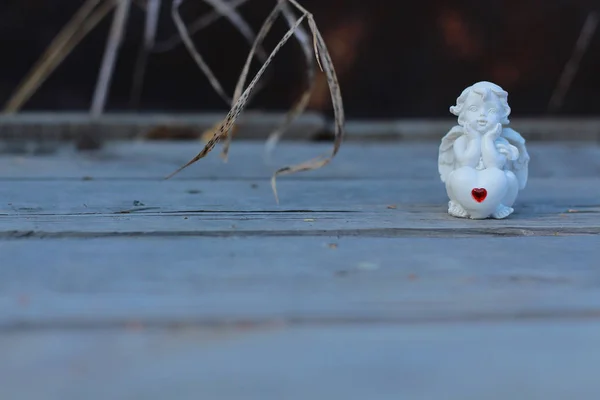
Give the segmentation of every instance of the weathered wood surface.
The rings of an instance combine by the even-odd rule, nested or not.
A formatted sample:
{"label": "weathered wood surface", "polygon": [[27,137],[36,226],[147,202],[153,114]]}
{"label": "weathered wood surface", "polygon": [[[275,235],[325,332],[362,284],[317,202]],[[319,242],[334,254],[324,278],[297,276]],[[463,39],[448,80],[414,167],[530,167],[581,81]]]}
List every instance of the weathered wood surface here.
{"label": "weathered wood surface", "polygon": [[[103,151],[88,153],[77,152],[67,145],[55,154],[43,156],[23,155],[0,155],[0,180],[19,179],[51,180],[56,179],[128,179],[132,181],[142,179],[162,179],[196,155],[203,148],[203,143],[199,142],[115,142],[107,144]],[[281,180],[326,178],[349,179],[367,178],[372,179],[429,179],[437,181],[431,185],[438,185],[437,158],[437,143],[385,143],[345,143],[334,162],[319,170],[287,176]],[[219,147],[202,161],[174,176],[171,180],[194,179],[220,179],[233,180],[260,179],[267,183],[273,171],[287,164],[304,161],[314,157],[331,152],[331,145],[282,142],[270,157],[266,157],[263,142],[244,142],[234,141],[231,146],[229,160],[226,164],[218,155]],[[529,145],[528,149],[532,159],[529,173],[534,178],[600,178],[600,146],[584,142],[569,143],[538,143]]]}
{"label": "weathered wood surface", "polygon": [[531,144],[532,165],[529,185],[519,198],[515,214],[505,221],[470,221],[451,218],[446,214],[444,189],[437,176],[437,144],[346,144],[334,162],[323,170],[279,178],[280,205],[276,204],[269,183],[271,172],[282,165],[303,160],[327,151],[327,145],[282,143],[271,160],[265,161],[261,143],[234,142],[229,163],[224,164],[215,153],[168,181],[161,179],[196,153],[199,143],[113,143],[98,153],[78,153],[67,148],[46,156],[1,156],[0,165],[0,398],[42,399],[282,399],[329,398],[360,399],[597,399],[600,395],[597,367],[600,359],[600,147],[587,143]]}
{"label": "weathered wood surface", "polygon": [[[157,130],[162,130],[161,138],[170,131],[172,140],[182,136],[190,138],[199,136],[206,130],[212,127],[226,116],[227,112],[216,112],[197,114],[161,114],[157,113],[139,114],[107,114],[95,119],[88,113],[25,113],[0,115],[0,140],[32,139],[37,141],[46,140],[71,140],[90,135],[104,140],[122,140],[149,137],[156,137]],[[275,129],[285,120],[285,114],[250,111],[240,116],[238,133],[243,138],[262,138]],[[321,114],[308,112],[300,116],[285,136],[297,139],[308,139],[326,127],[325,117]]]}
{"label": "weathered wood surface", "polygon": [[[184,324],[214,327],[232,320],[267,322],[287,319],[310,325],[348,322],[399,323],[453,321],[531,319],[580,319],[600,317],[600,274],[597,270],[598,238],[589,236],[506,238],[412,238],[302,237],[260,237],[192,238],[185,237],[85,240],[1,241],[0,252],[11,263],[4,267],[0,289],[4,295],[0,303],[0,329],[114,328],[138,319],[149,326],[163,327]],[[498,252],[498,246],[506,246],[510,251]]]}
{"label": "weathered wood surface", "polygon": [[[0,146],[3,141],[18,142],[24,140],[34,140],[38,145],[43,141],[61,141],[78,139],[84,136],[93,137],[98,140],[118,140],[140,138],[153,138],[169,136],[174,139],[181,137],[196,137],[224,118],[226,114],[226,110],[219,112],[196,114],[161,114],[157,113],[141,114],[106,114],[96,119],[85,113],[47,113],[27,112],[9,115],[0,115]],[[436,141],[456,123],[456,118],[429,119],[373,120],[359,120],[351,119],[347,121],[347,140],[375,140]],[[534,118],[512,117],[511,126],[520,132],[530,141],[581,141],[600,142],[600,118],[547,117]],[[278,127],[285,118],[285,113],[250,110],[241,115],[236,136],[240,139],[265,139],[267,134]],[[285,137],[289,139],[312,139],[324,134],[333,135],[333,124],[327,122],[331,115],[314,112],[307,112],[298,118],[286,133]]]}
{"label": "weathered wood surface", "polygon": [[243,326],[236,329],[199,330],[182,328],[169,331],[141,332],[134,327],[127,334],[112,331],[24,332],[4,335],[0,348],[2,352],[0,394],[2,398],[32,400],[88,399],[93,400],[118,399],[237,399],[252,400],[275,399],[376,399],[523,400],[597,399],[600,386],[598,378],[600,324],[596,322],[497,324],[436,324],[401,326],[387,325],[366,326],[361,324],[291,328],[281,324],[255,327]]}

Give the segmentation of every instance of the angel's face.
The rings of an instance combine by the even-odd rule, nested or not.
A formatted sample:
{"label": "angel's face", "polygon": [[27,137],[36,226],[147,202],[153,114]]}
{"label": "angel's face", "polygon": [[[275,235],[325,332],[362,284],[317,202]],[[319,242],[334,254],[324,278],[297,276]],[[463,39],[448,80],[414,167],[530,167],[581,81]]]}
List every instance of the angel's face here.
{"label": "angel's face", "polygon": [[489,98],[484,100],[481,95],[474,92],[471,92],[465,101],[463,118],[467,124],[479,132],[483,133],[495,128],[500,121],[501,117],[500,113],[502,105],[495,95],[488,96]]}

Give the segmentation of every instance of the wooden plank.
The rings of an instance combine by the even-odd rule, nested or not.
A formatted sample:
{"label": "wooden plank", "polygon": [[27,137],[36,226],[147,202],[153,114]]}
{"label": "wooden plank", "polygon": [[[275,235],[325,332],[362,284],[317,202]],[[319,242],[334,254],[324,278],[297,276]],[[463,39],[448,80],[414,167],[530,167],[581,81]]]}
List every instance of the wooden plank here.
{"label": "wooden plank", "polygon": [[[266,176],[264,180],[252,179],[258,172],[247,172],[247,180],[201,180],[182,177],[173,181],[156,180],[157,165],[170,157],[181,157],[186,145],[166,146],[166,154],[161,157],[159,147],[143,146],[117,146],[89,161],[83,157],[67,158],[66,156],[34,157],[1,169],[5,175],[0,190],[4,217],[0,219],[0,228],[2,237],[39,236],[168,235],[231,235],[267,233],[292,234],[363,234],[387,236],[445,236],[455,234],[469,235],[478,234],[507,235],[598,233],[600,182],[593,174],[600,159],[597,148],[545,146],[531,151],[540,156],[532,167],[532,177],[528,187],[520,196],[516,214],[504,221],[466,221],[450,218],[445,211],[446,196],[435,167],[435,146],[386,146],[350,147],[336,165],[339,169],[326,168],[303,177],[281,179],[279,185],[281,205],[276,205]],[[316,146],[288,146],[282,153],[290,155],[299,152],[306,157]],[[77,181],[59,181],[83,172],[92,172],[101,176]],[[416,158],[418,163],[406,162],[406,168],[396,168],[396,158],[402,151],[409,161]],[[229,177],[252,170],[243,163],[228,170]],[[253,146],[243,142],[237,149],[241,155],[249,153]],[[358,179],[360,171],[368,171],[369,179]],[[130,149],[139,151],[129,160],[125,159]],[[432,158],[426,168],[420,165],[424,157]],[[81,164],[89,163],[89,170],[81,172]],[[373,158],[378,160],[374,168],[367,167]],[[396,178],[395,174],[404,177],[414,175],[416,179]],[[198,164],[198,171],[205,173],[207,169]],[[4,163],[15,159],[4,157]],[[32,180],[16,180],[26,176]],[[556,178],[535,178],[550,175]],[[551,164],[554,169],[542,169]]]}
{"label": "wooden plank", "polygon": [[[93,120],[87,113],[42,113],[28,112],[12,115],[0,115],[0,140],[33,140],[38,142],[48,140],[73,140],[86,135],[105,140],[113,139],[128,140],[145,136],[147,132],[164,127],[191,136],[210,128],[221,119],[225,117],[226,111],[220,112],[192,114],[163,114],[159,113],[137,114],[124,113],[103,115],[99,120]],[[456,123],[456,118],[428,119],[372,120],[349,119],[346,126],[348,140],[373,140],[436,141]],[[596,118],[553,117],[523,118],[511,118],[511,126],[532,141],[581,141],[600,142],[600,119]],[[257,111],[250,110],[242,114],[240,122],[239,138],[252,139],[264,139],[285,117],[284,113]],[[284,137],[305,140],[319,135],[333,132],[332,124],[326,122],[330,115],[314,112],[308,112],[300,116]]]}
{"label": "wooden plank", "polygon": [[[447,196],[443,184],[438,181],[419,179],[359,179],[289,180],[282,178],[277,185],[281,204],[276,203],[269,180],[181,180],[177,181],[145,180],[80,180],[66,181],[44,180],[16,180],[4,181],[0,186],[0,214],[21,216],[71,214],[120,214],[131,213],[140,214],[222,212],[240,213],[247,212],[278,213],[294,211],[315,212],[384,212],[386,217],[407,217],[408,212],[430,218],[441,220],[447,208]],[[531,178],[527,189],[521,192],[516,208],[521,218],[560,216],[561,220],[570,216],[558,215],[564,213],[587,213],[586,218],[594,218],[593,214],[600,212],[600,178],[542,179]]]}
{"label": "wooden plank", "polygon": [[0,237],[88,237],[112,235],[235,235],[309,235],[322,234],[394,236],[513,235],[600,234],[600,179],[567,179],[532,179],[516,205],[516,212],[509,219],[476,221],[453,218],[448,215],[445,190],[440,182],[427,180],[311,180],[281,181],[279,189],[281,204],[276,204],[269,184],[230,180],[202,181],[98,180],[82,181],[5,181],[0,188],[0,198],[6,199],[0,210]]}
{"label": "wooden plank", "polygon": [[[81,179],[85,177],[119,179],[130,178],[143,179],[162,179],[192,158],[202,147],[201,142],[179,142],[152,143],[136,142],[116,142],[107,144],[101,151],[88,153],[77,152],[65,146],[57,153],[44,156],[22,155],[18,156],[0,155],[0,179],[41,179],[60,178]],[[330,165],[316,171],[288,176],[284,180],[314,178],[341,178],[345,179],[368,178],[439,179],[437,169],[438,143],[416,143],[374,144],[349,142],[344,144],[339,154]],[[331,151],[331,144],[283,143],[276,148],[270,160],[265,160],[263,143],[243,141],[233,141],[229,161],[225,164],[218,155],[219,147],[205,158],[172,179],[195,179],[199,178],[216,179],[226,178],[239,179],[269,179],[272,173],[278,168],[291,163],[301,162]],[[533,143],[528,146],[531,157],[530,173],[532,177],[600,177],[600,147],[584,143],[565,144],[551,143]]]}
{"label": "wooden plank", "polygon": [[336,213],[300,213],[288,214],[266,213],[262,214],[232,213],[180,213],[169,215],[140,215],[106,216],[98,215],[66,216],[62,215],[17,217],[4,217],[0,219],[0,239],[35,238],[89,238],[112,237],[170,237],[174,236],[215,237],[237,237],[260,236],[265,238],[275,236],[323,236],[410,237],[532,236],[600,235],[600,224],[596,214],[592,219],[588,215],[556,216],[540,218],[536,217],[498,221],[467,221],[452,219],[443,214],[439,213],[431,214],[376,214],[340,215]]}
{"label": "wooden plank", "polygon": [[[435,119],[408,119],[383,121],[359,120],[351,120],[347,125],[347,135],[350,140],[383,140],[424,141],[436,141],[453,126],[457,123],[455,118],[439,118]],[[521,118],[511,118],[511,127],[519,132],[530,141],[575,141],[584,140],[592,142],[600,142],[600,118],[559,118],[553,117]]]}
{"label": "wooden plank", "polygon": [[447,216],[445,191],[437,176],[437,144],[393,145],[346,145],[331,167],[279,180],[281,204],[275,205],[269,185],[270,172],[280,163],[300,161],[330,148],[324,145],[283,145],[269,164],[262,160],[262,144],[233,144],[231,162],[223,165],[216,155],[171,181],[159,180],[196,150],[190,143],[152,145],[135,143],[109,145],[99,152],[78,155],[66,149],[44,157],[0,157],[0,355],[0,398],[38,399],[173,398],[266,399],[357,398],[532,399],[597,399],[600,387],[594,367],[600,360],[600,273],[597,267],[600,256],[600,168],[598,147],[545,145],[532,146],[532,180],[520,197],[516,213],[507,220],[468,221]]}
{"label": "wooden plank", "polygon": [[142,238],[125,240],[118,238],[84,240],[0,241],[0,253],[5,261],[0,272],[0,331],[25,330],[114,328],[137,322],[152,328],[187,325],[209,328],[240,322],[264,324],[280,321],[303,325],[362,323],[393,323],[494,321],[563,319],[567,321],[600,318],[600,272],[597,267],[600,251],[598,237],[452,238],[386,238],[315,236],[301,239],[288,237],[216,238]]}
{"label": "wooden plank", "polygon": [[[106,114],[98,118],[93,118],[87,113],[34,113],[30,112],[8,115],[0,115],[0,140],[13,141],[25,140],[42,141],[61,141],[77,139],[83,136],[90,136],[104,140],[129,140],[155,137],[147,133],[161,129],[171,130],[171,138],[176,139],[181,136],[189,138],[199,137],[204,131],[211,128],[225,117],[228,111],[194,114],[168,114],[160,113],[132,114],[126,113]],[[285,114],[278,112],[248,111],[240,116],[238,134],[240,138],[264,139],[285,120]],[[325,117],[319,113],[307,112],[300,116],[290,128],[285,137],[307,140],[326,127]],[[168,132],[164,132],[165,137],[169,137]]]}
{"label": "wooden plank", "polygon": [[176,395],[177,399],[269,400],[340,399],[418,399],[561,400],[565,399],[596,400],[600,391],[597,369],[600,360],[600,322],[567,324],[547,323],[457,325],[435,324],[412,326],[380,326],[348,325],[339,327],[303,328],[291,329],[284,325],[263,329],[242,326],[232,330],[199,331],[192,329],[141,332],[135,328],[129,331],[18,333],[0,336],[0,397],[9,399],[36,400],[168,399]]}

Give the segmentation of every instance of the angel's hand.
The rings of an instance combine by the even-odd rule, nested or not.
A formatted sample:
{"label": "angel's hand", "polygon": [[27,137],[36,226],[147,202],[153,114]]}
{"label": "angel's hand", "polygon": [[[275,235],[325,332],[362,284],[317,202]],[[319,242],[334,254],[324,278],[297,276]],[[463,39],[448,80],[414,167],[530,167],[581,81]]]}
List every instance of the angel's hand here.
{"label": "angel's hand", "polygon": [[502,132],[502,125],[501,123],[497,123],[496,126],[485,134],[487,136],[491,136],[494,140],[500,137],[500,136]]}
{"label": "angel's hand", "polygon": [[499,153],[506,157],[506,159],[512,161],[516,161],[519,157],[519,151],[515,146],[508,144],[499,144],[497,148],[498,148]]}
{"label": "angel's hand", "polygon": [[481,134],[476,130],[468,124],[465,124],[465,133],[468,138],[472,140],[475,139],[479,139],[481,138]]}

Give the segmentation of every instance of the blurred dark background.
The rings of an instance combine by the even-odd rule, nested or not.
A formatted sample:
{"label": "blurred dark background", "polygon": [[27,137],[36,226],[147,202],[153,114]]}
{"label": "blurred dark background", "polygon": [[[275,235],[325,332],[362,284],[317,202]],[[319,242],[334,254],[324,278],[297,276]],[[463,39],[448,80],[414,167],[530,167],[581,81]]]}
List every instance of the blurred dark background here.
{"label": "blurred dark background", "polygon": [[[366,0],[301,0],[302,4],[313,13],[332,54],[340,79],[347,115],[354,118],[390,118],[449,117],[448,108],[465,87],[478,80],[492,80],[507,89],[514,116],[548,116],[548,103],[589,14],[600,9],[600,1],[566,0],[424,0],[418,1]],[[82,0],[1,0],[0,5],[0,102],[5,103],[25,75],[60,29],[82,4]],[[134,110],[151,111],[190,112],[228,110],[228,106],[217,96],[184,47],[180,45],[172,50],[150,55],[141,104]],[[26,104],[23,110],[83,111],[89,108],[111,21],[110,16],[85,39]],[[226,19],[221,20],[194,35],[195,44],[231,94],[250,47]],[[268,84],[253,101],[252,109],[283,110],[290,106],[304,87],[302,52],[296,42],[290,42],[277,57],[268,74]],[[561,108],[554,115],[587,116],[600,115],[600,32],[596,31],[582,60]],[[143,33],[144,11],[134,5],[113,81],[107,111],[132,111],[129,101],[135,62]],[[274,0],[251,0],[239,9],[256,31],[275,4]],[[330,112],[330,102],[324,76],[320,77],[309,109]],[[164,0],[158,42],[177,33],[170,15],[170,0]],[[181,11],[187,23],[210,10],[201,0],[188,0]],[[271,50],[286,29],[284,21],[280,19],[267,42],[267,51]]]}

